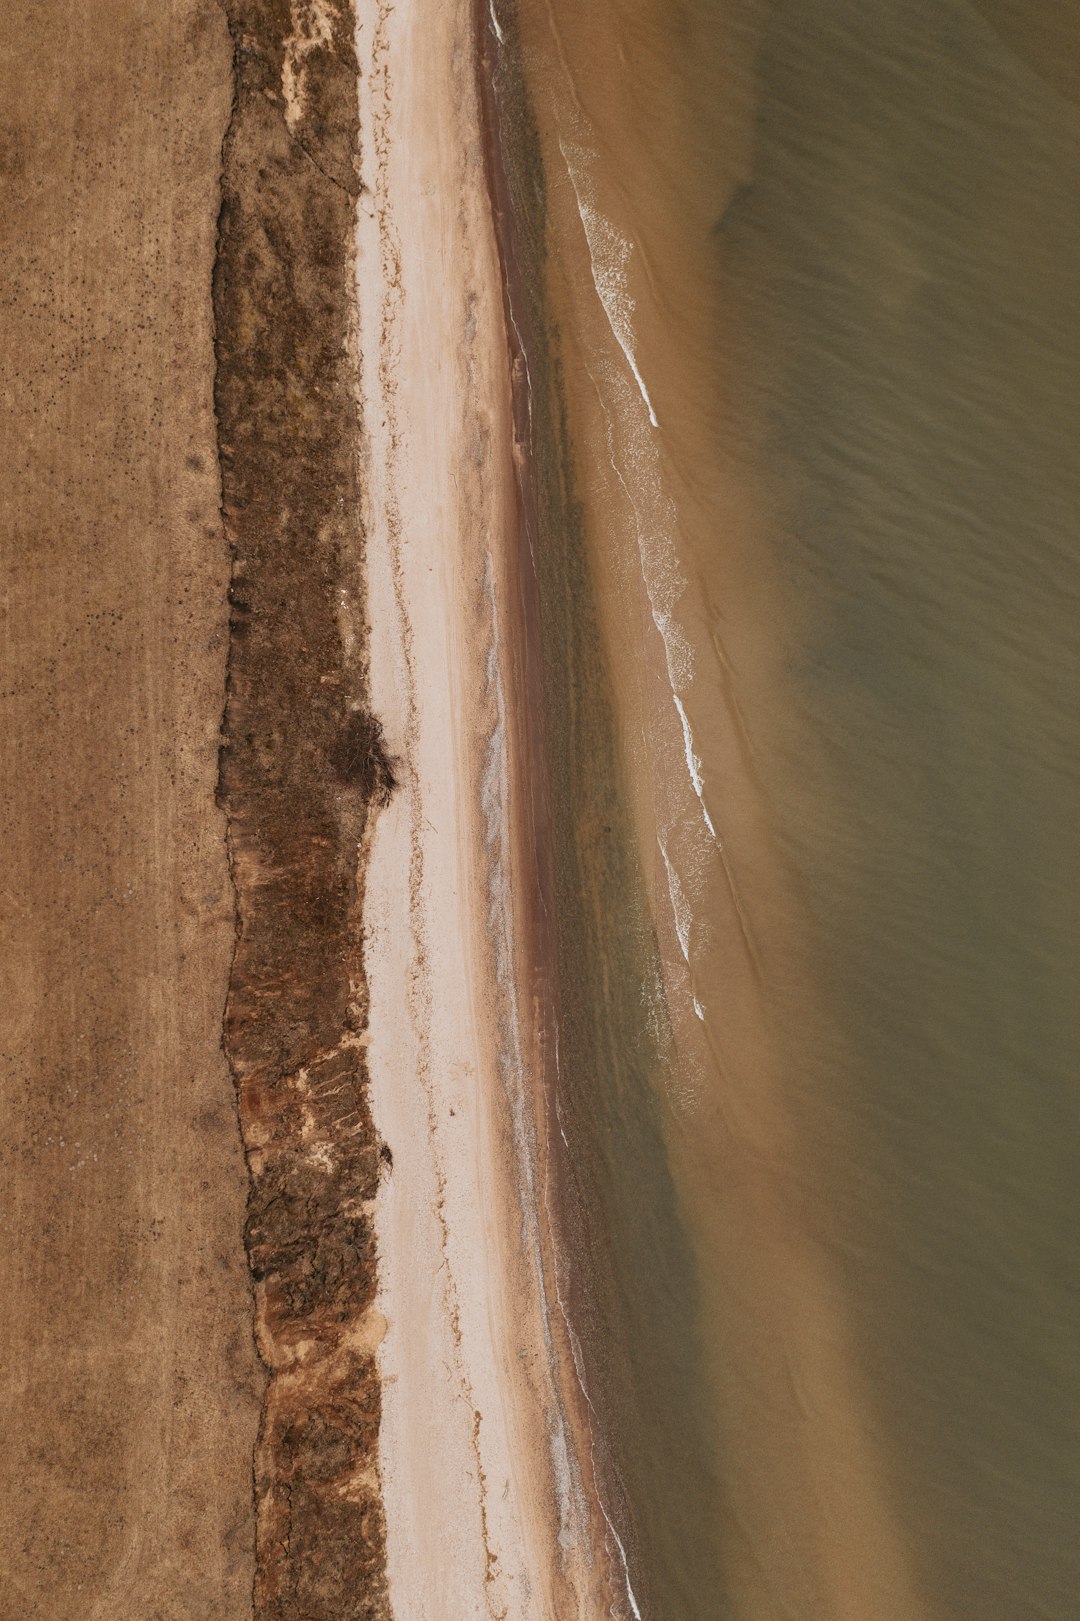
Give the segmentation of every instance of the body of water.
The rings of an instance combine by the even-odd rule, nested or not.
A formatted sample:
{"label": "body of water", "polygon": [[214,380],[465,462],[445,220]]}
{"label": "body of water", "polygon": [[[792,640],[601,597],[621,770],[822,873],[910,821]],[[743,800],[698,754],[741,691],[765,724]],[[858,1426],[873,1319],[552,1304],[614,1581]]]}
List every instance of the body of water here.
{"label": "body of water", "polygon": [[558,927],[560,1095],[588,1382],[610,1456],[608,1491],[626,1539],[634,1601],[648,1617],[870,1621],[1072,1618],[1080,1591],[1080,926],[1080,452],[1079,7],[925,0],[727,5],[718,0],[524,0],[499,12],[499,82],[525,302],[519,312],[535,390],[534,513]]}

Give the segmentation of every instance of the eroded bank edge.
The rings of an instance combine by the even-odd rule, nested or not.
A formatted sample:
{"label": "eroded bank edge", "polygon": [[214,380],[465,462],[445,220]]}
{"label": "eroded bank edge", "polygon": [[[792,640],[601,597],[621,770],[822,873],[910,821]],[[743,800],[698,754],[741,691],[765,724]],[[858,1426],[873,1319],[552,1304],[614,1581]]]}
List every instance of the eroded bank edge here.
{"label": "eroded bank edge", "polygon": [[364,863],[373,817],[394,786],[378,726],[367,704],[353,235],[359,186],[355,20],[349,0],[291,9],[269,0],[224,0],[233,49],[234,96],[222,153],[221,200],[214,278],[215,394],[223,523],[231,554],[230,623],[218,797],[225,814],[238,925],[223,1030],[250,1179],[245,1239],[253,1285],[256,1340],[267,1378],[253,1471],[256,1523],[254,1615],[380,1621],[390,1616],[385,1573],[385,1525],[378,1479],[379,1386],[375,1354],[382,1327],[374,1308],[376,1262],[372,1214],[383,1159],[367,1101],[367,998],[359,952]]}

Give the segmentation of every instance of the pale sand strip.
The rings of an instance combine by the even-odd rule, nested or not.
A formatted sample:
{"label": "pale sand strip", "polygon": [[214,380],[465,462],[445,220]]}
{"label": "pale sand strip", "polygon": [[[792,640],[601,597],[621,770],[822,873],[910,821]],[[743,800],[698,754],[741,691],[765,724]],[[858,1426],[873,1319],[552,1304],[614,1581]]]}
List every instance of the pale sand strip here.
{"label": "pale sand strip", "polygon": [[372,695],[401,784],[374,832],[365,900],[373,1110],[394,1159],[376,1209],[381,1309],[389,1326],[380,1353],[384,1384],[381,1453],[391,1595],[397,1621],[466,1621],[466,1617],[581,1617],[611,1613],[604,1562],[591,1553],[598,1512],[589,1508],[564,1409],[568,1366],[545,1308],[547,1235],[541,1229],[543,1143],[535,1144],[538,1071],[531,996],[520,991],[522,839],[513,837],[520,728],[514,712],[510,625],[517,602],[511,403],[499,270],[480,147],[469,0],[416,0],[393,7],[361,3],[359,23],[363,171],[358,270],[366,443]]}

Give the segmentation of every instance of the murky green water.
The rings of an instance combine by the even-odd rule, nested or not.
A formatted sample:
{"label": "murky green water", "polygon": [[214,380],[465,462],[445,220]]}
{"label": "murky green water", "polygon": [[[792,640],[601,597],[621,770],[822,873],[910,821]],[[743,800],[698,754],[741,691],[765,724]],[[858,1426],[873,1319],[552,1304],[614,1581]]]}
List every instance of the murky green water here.
{"label": "murky green water", "polygon": [[[694,1158],[649,1096],[666,1061],[643,995],[655,952],[622,804],[629,761],[611,747],[611,684],[592,619],[573,492],[592,472],[582,443],[547,450],[564,518],[549,525],[546,559],[547,720],[555,756],[569,1097],[590,1241],[606,1275],[589,1333],[635,1537],[638,1589],[650,1617],[796,1616],[803,1621],[914,1612],[941,1621],[1065,1620],[1080,1614],[1080,170],[1076,61],[1080,8],[915,0],[807,0],[764,7],[692,0],[670,8],[672,51],[686,104],[688,190],[723,192],[722,97],[734,93],[718,39],[745,41],[745,182],[718,207],[707,249],[714,304],[680,302],[677,282],[661,286],[672,323],[692,321],[725,381],[714,427],[717,460],[751,479],[763,513],[757,563],[773,595],[772,698],[728,672],[750,734],[760,814],[796,905],[806,981],[785,983],[781,954],[762,955],[762,1008],[800,1165],[798,1215],[807,1248],[828,1272],[862,1404],[854,1419],[912,1585],[871,1613],[874,1578],[812,1579],[777,1528],[801,1517],[839,1569],[875,1558],[844,1522],[795,1463],[801,1423],[814,1436],[813,1386],[799,1387],[771,1430],[740,1314],[747,1276],[727,1287],[736,1217],[719,1068],[691,1188],[678,1169]],[[694,691],[702,774],[720,816],[726,779],[704,708],[713,635],[701,603],[723,600],[724,530],[687,520],[680,534],[688,621],[701,644]],[[660,8],[612,1],[611,94],[647,97]],[[619,187],[628,232],[657,176],[628,145]],[[756,1506],[791,1446],[788,1508],[770,1520]],[[557,116],[539,77],[531,85],[538,123]],[[724,983],[704,987],[708,1021],[723,1018]],[[707,967],[720,915],[698,918]],[[571,26],[559,46],[587,87]],[[694,502],[694,464],[681,468],[687,509]],[[728,859],[741,870],[737,820]]]}
{"label": "murky green water", "polygon": [[813,948],[830,1009],[848,1041],[849,1065],[814,1064],[801,1115],[830,1174],[829,1226],[855,1316],[894,1496],[932,1615],[1069,1618],[1080,1606],[1080,461],[1080,129],[1076,109],[965,6],[903,3],[781,6],[762,42],[753,182],[717,235],[717,272],[745,315],[740,371],[752,398],[782,569],[803,630],[789,666],[800,717],[770,764],[777,814],[810,901]]}

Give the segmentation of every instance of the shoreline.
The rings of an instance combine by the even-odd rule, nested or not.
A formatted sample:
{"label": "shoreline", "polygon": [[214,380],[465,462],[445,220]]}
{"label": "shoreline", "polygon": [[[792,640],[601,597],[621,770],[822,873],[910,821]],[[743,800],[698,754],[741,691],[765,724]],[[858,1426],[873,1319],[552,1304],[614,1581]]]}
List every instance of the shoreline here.
{"label": "shoreline", "polygon": [[529,666],[523,667],[520,470],[500,264],[480,135],[476,18],[471,0],[429,15],[360,7],[362,192],[358,244],[372,700],[400,786],[375,828],[366,875],[365,955],[371,1002],[368,1052],[376,1126],[393,1160],[373,1211],[380,1258],[377,1306],[387,1326],[379,1351],[383,1414],[380,1448],[391,1601],[402,1616],[590,1617],[610,1609],[612,1597],[570,1342],[556,1298],[547,1141],[542,946],[535,924],[545,911],[533,854],[537,806],[529,802]]}
{"label": "shoreline", "polygon": [[[551,296],[586,556],[601,631],[596,661],[611,682],[616,777],[635,818],[637,861],[626,864],[647,888],[671,1045],[643,1078],[656,1089],[679,1234],[692,1253],[690,1333],[658,1381],[659,1358],[648,1348],[629,1365],[622,1392],[677,1390],[681,1420],[699,1419],[677,1450],[669,1421],[645,1440],[648,1399],[626,1420],[617,1399],[605,1412],[608,1431],[636,1468],[629,1495],[642,1524],[646,1605],[695,1616],[713,1613],[722,1593],[747,1618],[771,1614],[772,1591],[834,1616],[922,1614],[871,1425],[846,1302],[809,1214],[810,1175],[800,1158],[791,1097],[792,1070],[774,1023],[778,997],[812,989],[798,899],[789,892],[749,745],[762,710],[783,699],[768,522],[751,466],[707,437],[730,403],[679,312],[708,310],[713,293],[704,253],[714,222],[695,193],[675,205],[675,185],[691,173],[678,75],[663,83],[665,27],[659,8],[647,82],[655,107],[630,70],[599,80],[586,64],[611,58],[618,41],[616,13],[548,4],[521,7],[552,216]],[[658,1320],[670,1300],[659,1252],[633,1282]],[[614,1264],[641,1233],[614,1196],[608,1206]],[[615,996],[607,1013],[613,1063],[629,1066],[629,1041]],[[746,135],[725,127],[724,184],[736,187]],[[603,956],[617,960],[624,928],[610,916],[596,935]],[[681,1488],[697,1467],[699,1524],[691,1535]],[[640,1173],[645,1156],[616,1139],[616,1157]],[[757,1549],[783,1550],[766,1573]],[[610,1342],[618,1312],[603,1319]],[[694,1597],[682,1611],[675,1591]]]}
{"label": "shoreline", "polygon": [[[580,1337],[573,1324],[587,1319],[592,1296],[591,1280],[574,1275],[569,1264],[573,1233],[573,1169],[560,1109],[559,988],[554,814],[548,759],[553,741],[546,728],[538,548],[541,542],[538,422],[546,407],[536,401],[530,359],[548,344],[546,332],[529,320],[529,285],[542,289],[544,245],[526,242],[528,207],[513,205],[510,147],[515,135],[503,127],[517,116],[525,124],[532,119],[516,31],[504,31],[491,0],[474,0],[477,92],[490,204],[499,263],[506,341],[508,346],[515,447],[514,469],[518,511],[517,556],[520,585],[513,597],[519,609],[523,739],[523,760],[527,759],[523,848],[532,852],[527,881],[534,900],[527,934],[536,955],[527,976],[537,989],[540,1053],[538,1102],[545,1125],[543,1191],[550,1271],[564,1344],[562,1355],[572,1370],[571,1423],[580,1438],[596,1526],[608,1563],[604,1614],[642,1617],[626,1557],[630,1534],[625,1524],[621,1536],[607,1499],[613,1483],[612,1466],[591,1397]],[[501,59],[511,53],[508,92],[521,104],[508,107],[499,83]],[[534,146],[533,161],[540,161],[535,129],[518,133],[519,147]],[[522,262],[532,250],[533,262],[527,270]],[[585,1268],[577,1256],[577,1273]]]}

